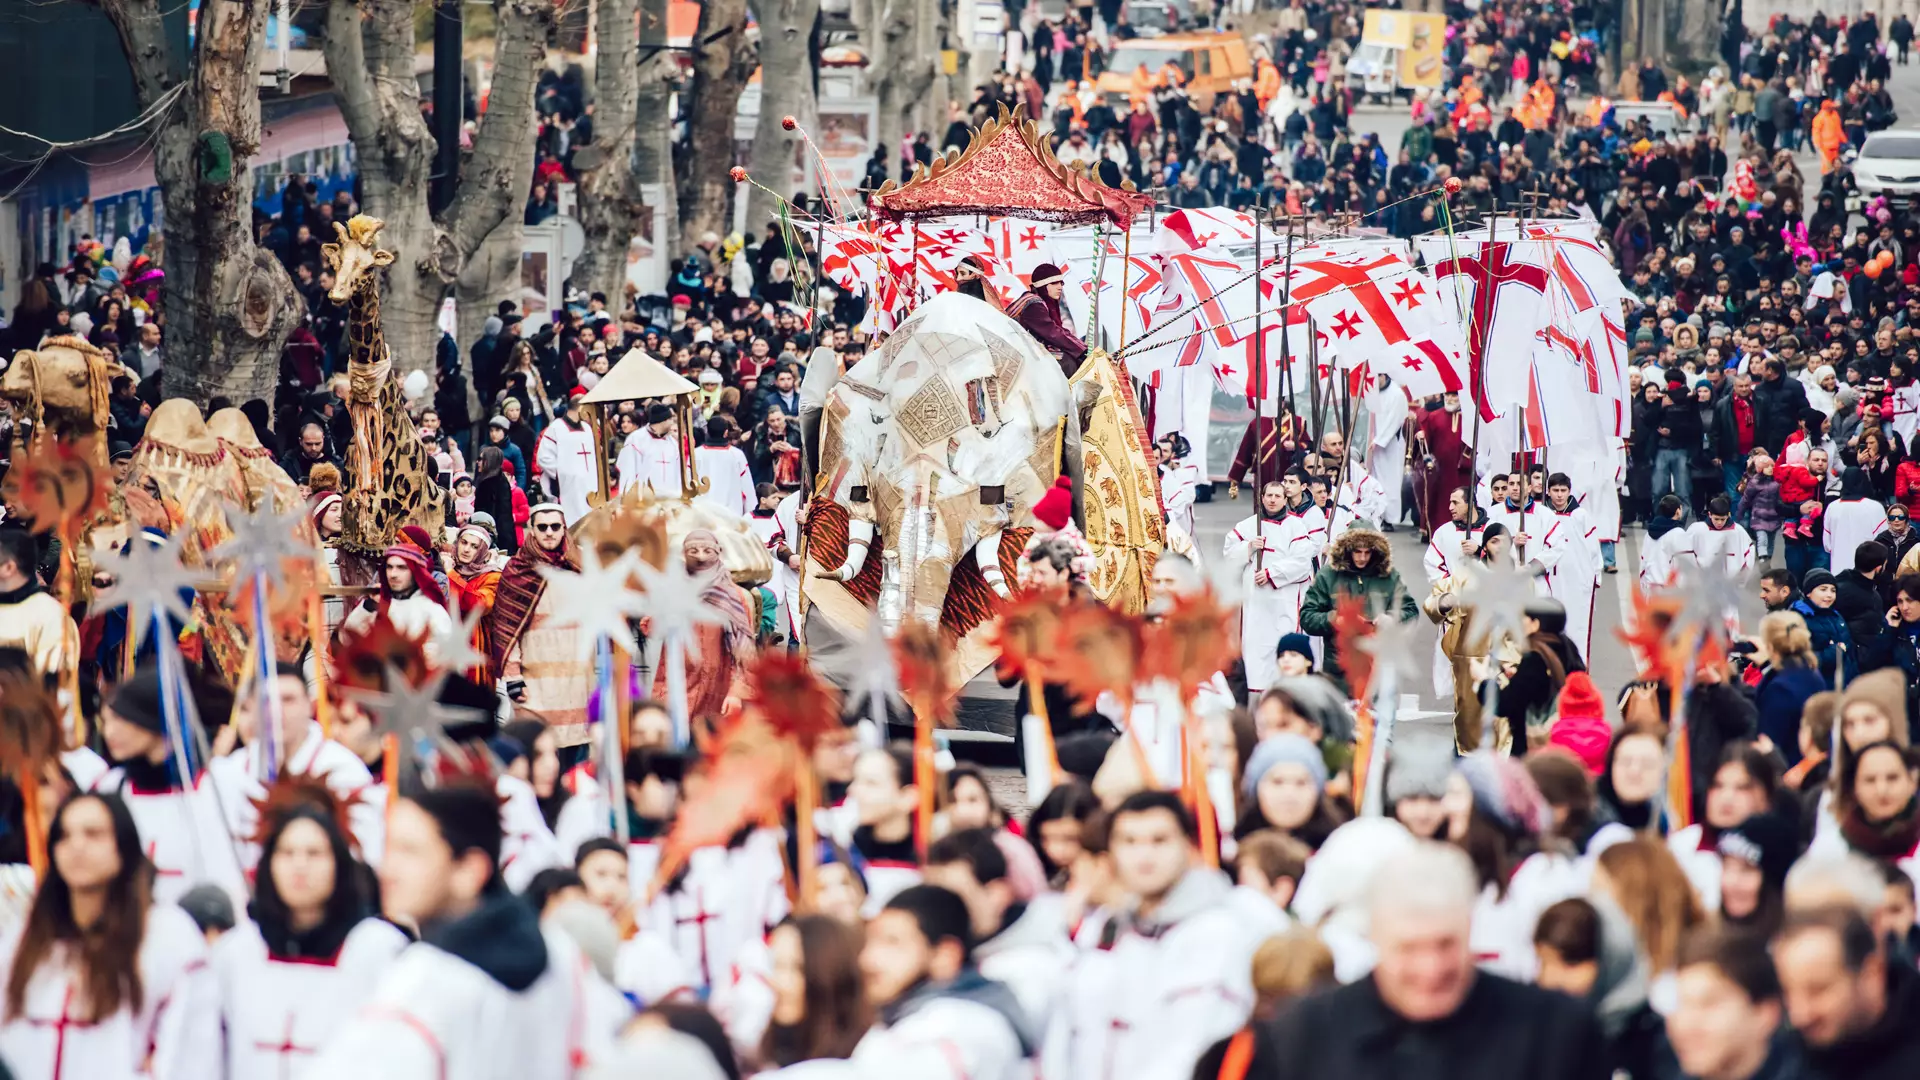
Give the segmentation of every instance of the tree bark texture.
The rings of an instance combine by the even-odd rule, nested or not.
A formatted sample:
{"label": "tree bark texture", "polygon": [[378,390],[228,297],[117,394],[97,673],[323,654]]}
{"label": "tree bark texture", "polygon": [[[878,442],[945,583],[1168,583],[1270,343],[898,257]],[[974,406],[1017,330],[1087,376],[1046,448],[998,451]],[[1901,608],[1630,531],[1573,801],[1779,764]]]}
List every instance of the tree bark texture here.
{"label": "tree bark texture", "polygon": [[911,116],[933,78],[935,58],[923,48],[926,35],[924,24],[931,17],[929,0],[874,0],[875,24],[869,34],[873,59],[871,69],[880,72],[876,87],[877,107],[876,141],[886,147],[889,175],[899,175],[902,147],[915,128]]}
{"label": "tree bark texture", "polygon": [[[252,179],[247,162],[261,142],[261,111],[257,81],[270,5],[261,0],[205,0],[200,9],[184,88],[179,87],[163,26],[164,0],[98,0],[117,30],[131,70],[138,100],[144,109],[177,92],[154,125],[155,173],[165,212],[165,285],[162,302],[167,348],[162,393],[204,403],[217,394],[239,401],[274,396],[282,347],[305,309],[276,255],[255,245],[252,229]],[[212,151],[222,139],[231,152],[230,168],[224,180],[209,172],[217,163]]]}
{"label": "tree bark texture", "polygon": [[[792,176],[796,162],[809,163],[814,156],[801,137],[803,132],[818,134],[818,120],[812,41],[819,14],[819,0],[754,0],[754,12],[760,27],[759,52],[762,76],[760,106],[748,169],[756,182],[786,198],[794,194]],[[778,218],[779,202],[775,195],[758,185],[747,189],[746,230],[749,236],[762,234],[767,223]],[[785,131],[781,120],[789,114],[798,121],[798,131]]]}
{"label": "tree bark texture", "polygon": [[[362,181],[363,211],[386,222],[382,244],[398,256],[389,270],[382,307],[382,330],[397,371],[431,370],[439,337],[436,318],[449,286],[455,286],[462,330],[458,343],[463,352],[478,335],[477,326],[517,281],[523,233],[522,207],[532,182],[535,129],[534,88],[555,14],[552,0],[501,0],[497,4],[494,77],[472,149],[463,158],[458,194],[437,220],[429,208],[429,192],[437,144],[420,110],[419,82],[414,72],[415,30],[409,0],[331,0],[325,47],[328,71],[354,146]],[[475,338],[466,337],[468,308],[484,308],[474,316]]]}
{"label": "tree bark texture", "polygon": [[589,291],[603,293],[614,311],[622,311],[627,252],[644,209],[638,179],[632,167],[637,134],[639,85],[642,79],[659,80],[671,63],[665,52],[646,59],[644,74],[636,65],[638,41],[636,0],[596,0],[595,13],[597,51],[594,74],[595,119],[593,144],[575,150],[574,162],[577,178],[578,217],[586,236],[585,246],[573,269],[573,280]]}
{"label": "tree bark texture", "polygon": [[693,45],[693,77],[687,114],[689,118],[689,139],[683,167],[678,172],[680,223],[680,243],[676,255],[693,246],[705,232],[723,235],[729,231],[731,199],[735,185],[730,175],[735,153],[734,126],[739,97],[757,62],[756,51],[746,37],[747,0],[704,0]]}

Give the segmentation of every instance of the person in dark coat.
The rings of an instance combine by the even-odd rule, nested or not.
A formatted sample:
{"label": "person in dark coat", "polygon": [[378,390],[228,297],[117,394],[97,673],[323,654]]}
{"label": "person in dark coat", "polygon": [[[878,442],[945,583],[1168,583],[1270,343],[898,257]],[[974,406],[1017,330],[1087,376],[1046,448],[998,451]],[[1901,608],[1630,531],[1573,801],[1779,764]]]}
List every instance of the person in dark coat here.
{"label": "person in dark coat", "polygon": [[1528,747],[1527,720],[1551,716],[1560,691],[1570,673],[1587,670],[1577,646],[1564,636],[1566,613],[1564,605],[1551,597],[1540,597],[1526,604],[1525,615],[1529,632],[1519,665],[1496,699],[1497,714],[1507,719],[1512,734],[1514,755],[1525,755]]}
{"label": "person in dark coat", "polygon": [[1777,457],[1781,452],[1785,439],[1796,430],[1801,416],[1809,407],[1805,386],[1796,378],[1787,377],[1784,364],[1776,359],[1762,359],[1759,364],[1762,369],[1761,382],[1753,391],[1758,415],[1756,440]]}
{"label": "person in dark coat", "polygon": [[1030,279],[1030,291],[1013,301],[1006,311],[1016,320],[1059,360],[1062,371],[1071,379],[1088,353],[1088,347],[1064,322],[1061,300],[1064,291],[1063,274],[1057,266],[1044,263],[1036,267]]}
{"label": "person in dark coat", "polygon": [[1805,1046],[1806,1076],[1827,1080],[1903,1080],[1920,1074],[1920,973],[1902,964],[1889,963],[1872,927],[1858,910],[1844,904],[1791,912],[1774,940],[1773,953],[1791,1022]]}
{"label": "person in dark coat", "polygon": [[1855,548],[1855,566],[1835,575],[1836,596],[1834,608],[1846,622],[1861,672],[1870,671],[1890,663],[1886,618],[1888,603],[1880,588],[1889,575],[1888,549],[1876,541],[1864,541]]}
{"label": "person in dark coat", "polygon": [[1300,999],[1259,1029],[1260,1059],[1275,1063],[1261,1077],[1369,1080],[1408,1077],[1525,1077],[1529,1080],[1603,1080],[1611,1074],[1608,1047],[1592,1009],[1580,1000],[1478,971],[1468,942],[1479,883],[1466,854],[1454,846],[1424,842],[1383,865],[1369,883],[1369,936],[1379,955],[1376,967],[1364,980]]}
{"label": "person in dark coat", "polygon": [[1686,727],[1692,776],[1692,821],[1704,821],[1706,798],[1728,743],[1751,741],[1757,732],[1758,710],[1742,685],[1729,681],[1723,662],[1700,665],[1693,688],[1686,696]]}

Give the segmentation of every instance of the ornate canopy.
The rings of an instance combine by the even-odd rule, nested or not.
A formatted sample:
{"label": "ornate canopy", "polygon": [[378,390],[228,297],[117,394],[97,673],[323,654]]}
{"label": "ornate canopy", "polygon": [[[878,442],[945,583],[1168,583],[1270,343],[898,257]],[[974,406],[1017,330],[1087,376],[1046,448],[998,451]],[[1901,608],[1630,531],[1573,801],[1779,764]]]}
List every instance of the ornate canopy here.
{"label": "ornate canopy", "polygon": [[1010,114],[1002,107],[998,118],[987,120],[964,151],[952,151],[929,166],[916,166],[912,177],[902,185],[888,180],[870,200],[876,215],[894,219],[980,213],[1044,220],[1067,224],[1087,224],[1104,218],[1122,228],[1153,205],[1151,196],[1133,191],[1130,181],[1118,189],[1103,184],[1079,166],[1062,165],[1036,122],[1024,118],[1024,105]]}

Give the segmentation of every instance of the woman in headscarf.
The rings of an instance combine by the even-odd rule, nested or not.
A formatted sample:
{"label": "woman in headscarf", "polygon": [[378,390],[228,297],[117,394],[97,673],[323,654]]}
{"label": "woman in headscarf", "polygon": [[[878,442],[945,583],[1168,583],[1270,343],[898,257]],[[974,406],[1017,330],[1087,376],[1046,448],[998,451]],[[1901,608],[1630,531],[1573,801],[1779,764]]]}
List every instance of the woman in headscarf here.
{"label": "woman in headscarf", "polygon": [[[312,501],[309,515],[321,544],[330,584],[337,587],[342,584],[341,572],[339,568],[337,542],[343,531],[343,497],[337,492],[329,491],[315,495]],[[346,614],[346,602],[341,596],[328,595],[323,601],[325,619],[329,634],[337,628]]]}
{"label": "woman in headscarf", "polygon": [[[693,529],[683,540],[682,548],[687,573],[701,582],[701,605],[722,616],[720,623],[695,626],[684,653],[689,718],[715,718],[723,714],[729,702],[736,702],[741,698],[740,669],[753,653],[755,620],[746,591],[734,584],[723,561],[718,536],[708,529]],[[663,663],[654,678],[653,695],[657,700],[667,700],[667,665]]]}
{"label": "woman in headscarf", "polygon": [[[456,536],[453,553],[453,563],[447,574],[451,598],[456,606],[454,613],[462,620],[475,611],[483,612],[483,622],[475,627],[471,644],[483,657],[487,652],[484,630],[484,613],[492,608],[502,572],[494,566],[491,536],[483,527],[468,525],[461,528]],[[478,671],[469,676],[483,684],[489,682]]]}

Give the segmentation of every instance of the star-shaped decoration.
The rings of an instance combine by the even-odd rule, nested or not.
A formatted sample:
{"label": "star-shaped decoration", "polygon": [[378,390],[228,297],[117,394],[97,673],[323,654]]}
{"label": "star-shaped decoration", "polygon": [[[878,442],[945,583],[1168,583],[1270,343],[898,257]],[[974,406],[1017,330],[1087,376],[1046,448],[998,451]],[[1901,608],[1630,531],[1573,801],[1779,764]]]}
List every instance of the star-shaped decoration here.
{"label": "star-shaped decoration", "polygon": [[631,652],[637,651],[629,621],[650,613],[630,584],[634,566],[645,567],[630,550],[609,563],[603,563],[595,545],[585,545],[581,551],[579,572],[543,565],[537,566],[556,609],[570,614],[580,623],[577,644],[583,658],[595,656],[602,638]]}
{"label": "star-shaped decoration", "polygon": [[162,612],[182,626],[191,620],[191,611],[179,593],[183,590],[197,590],[209,584],[208,578],[183,564],[183,536],[177,533],[156,544],[149,534],[139,533],[130,540],[117,563],[102,567],[115,573],[115,584],[97,592],[89,611],[98,614],[124,605],[128,610],[128,625],[135,650],[140,647],[152,625],[154,612]]}
{"label": "star-shaped decoration", "polygon": [[251,512],[229,503],[226,514],[233,537],[208,553],[215,563],[229,563],[236,590],[264,576],[270,589],[286,583],[285,561],[290,559],[314,561],[318,554],[301,534],[299,529],[307,515],[297,508],[286,513],[278,513],[274,501],[270,496]]}
{"label": "star-shaped decoration", "polygon": [[683,561],[669,556],[665,569],[657,570],[643,561],[635,563],[644,590],[636,610],[651,621],[650,635],[664,642],[676,635],[692,655],[698,655],[698,642],[693,632],[699,625],[723,625],[726,620],[724,615],[705,604],[703,600],[704,583],[687,572]]}
{"label": "star-shaped decoration", "polygon": [[[1374,631],[1357,641],[1357,647],[1372,657],[1374,668],[1374,685],[1381,686],[1380,676],[1389,669],[1395,674],[1397,683],[1401,688],[1416,685],[1431,659],[1422,653],[1416,642],[1419,627],[1415,621],[1401,621],[1396,618],[1376,625]],[[1395,596],[1388,606],[1389,611],[1397,609],[1399,597]]]}
{"label": "star-shaped decoration", "polygon": [[862,710],[884,729],[886,718],[903,699],[897,669],[892,660],[892,645],[881,618],[870,617],[860,647],[848,652],[842,668],[833,672],[835,682],[845,685],[845,700],[850,711]]}
{"label": "star-shaped decoration", "polygon": [[1718,561],[1704,565],[1687,560],[1680,566],[1674,590],[1682,600],[1681,607],[1668,630],[1669,641],[1690,643],[1709,639],[1724,646],[1729,638],[1728,614],[1737,612],[1744,595],[1739,583]]}
{"label": "star-shaped decoration", "polygon": [[486,654],[473,647],[473,638],[486,613],[484,608],[476,606],[465,614],[460,623],[450,626],[447,631],[431,636],[427,645],[432,649],[439,667],[445,671],[458,672],[482,665],[487,661]]}
{"label": "star-shaped decoration", "polygon": [[1505,634],[1517,639],[1525,639],[1524,612],[1526,604],[1535,597],[1534,574],[1528,569],[1503,559],[1492,563],[1470,562],[1466,568],[1470,583],[1461,596],[1461,603],[1469,609],[1468,640],[1477,642],[1484,640],[1495,643]]}
{"label": "star-shaped decoration", "polygon": [[475,709],[445,705],[437,699],[448,678],[447,671],[438,672],[416,686],[395,668],[388,666],[385,690],[349,688],[346,692],[372,716],[375,736],[395,735],[400,755],[399,770],[404,777],[422,756],[422,750],[431,748],[444,740],[444,727],[449,724],[474,723],[486,719],[485,714]]}

